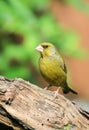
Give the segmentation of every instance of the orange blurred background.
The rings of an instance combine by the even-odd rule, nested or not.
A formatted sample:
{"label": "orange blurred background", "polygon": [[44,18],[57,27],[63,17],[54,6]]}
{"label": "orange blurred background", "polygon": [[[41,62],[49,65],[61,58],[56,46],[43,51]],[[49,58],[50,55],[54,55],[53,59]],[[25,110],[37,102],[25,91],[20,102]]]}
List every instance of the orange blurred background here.
{"label": "orange blurred background", "polygon": [[[80,46],[81,44],[82,48],[85,48],[89,53],[89,14],[87,14],[74,7],[71,5],[65,4],[61,4],[63,3],[56,1],[58,0],[53,0],[51,6],[51,10],[53,14],[59,23],[62,24],[65,29],[70,28],[71,30],[71,28],[77,31],[80,35]],[[66,58],[66,62],[69,67],[70,68],[72,81],[74,85],[76,90],[79,92],[79,96],[81,96],[81,97],[89,99],[89,58],[83,59],[84,60],[76,59],[71,58],[73,59],[68,58],[67,60]],[[87,1],[89,0],[85,1],[89,3],[89,1]]]}

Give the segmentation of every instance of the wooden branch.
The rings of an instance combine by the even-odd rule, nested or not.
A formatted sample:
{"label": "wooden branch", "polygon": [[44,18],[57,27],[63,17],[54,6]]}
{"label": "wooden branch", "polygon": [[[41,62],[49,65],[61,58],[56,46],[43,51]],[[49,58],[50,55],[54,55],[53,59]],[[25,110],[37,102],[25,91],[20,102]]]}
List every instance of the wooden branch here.
{"label": "wooden branch", "polygon": [[89,114],[86,112],[82,110],[74,103],[73,103],[67,99],[63,96],[59,94],[57,99],[54,98],[54,93],[50,91],[46,90],[44,90],[22,79],[18,78],[19,79],[10,80],[4,77],[0,76],[0,123],[1,123],[7,126],[11,127],[15,130],[26,130],[24,129],[33,130],[57,130],[61,129],[61,130],[69,128],[68,130],[71,130],[73,127],[73,130],[89,130]]}

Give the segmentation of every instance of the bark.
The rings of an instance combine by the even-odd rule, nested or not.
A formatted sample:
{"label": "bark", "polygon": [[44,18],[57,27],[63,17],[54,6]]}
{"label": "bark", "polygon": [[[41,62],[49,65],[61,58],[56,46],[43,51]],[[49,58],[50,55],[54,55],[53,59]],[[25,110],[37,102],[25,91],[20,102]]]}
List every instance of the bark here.
{"label": "bark", "polygon": [[15,78],[17,79],[10,80],[2,76],[0,76],[0,123],[4,125],[14,129],[15,130],[23,130],[27,129],[30,130],[60,130],[58,129],[64,130],[62,129],[69,130],[89,130],[89,114],[86,112],[82,110],[74,103],[70,101],[66,98],[63,96],[59,94],[57,98],[54,98],[54,93],[50,91],[46,90],[43,89],[24,80],[20,78]]}

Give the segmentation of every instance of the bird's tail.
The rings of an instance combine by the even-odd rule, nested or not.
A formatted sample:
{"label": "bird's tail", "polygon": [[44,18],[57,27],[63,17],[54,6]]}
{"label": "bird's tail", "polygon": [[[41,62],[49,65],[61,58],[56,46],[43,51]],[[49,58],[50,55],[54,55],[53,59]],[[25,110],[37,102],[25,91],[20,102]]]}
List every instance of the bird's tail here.
{"label": "bird's tail", "polygon": [[70,92],[72,92],[74,94],[79,94],[77,92],[70,88],[67,84],[66,82],[66,85],[61,89],[63,89],[63,93],[66,94]]}

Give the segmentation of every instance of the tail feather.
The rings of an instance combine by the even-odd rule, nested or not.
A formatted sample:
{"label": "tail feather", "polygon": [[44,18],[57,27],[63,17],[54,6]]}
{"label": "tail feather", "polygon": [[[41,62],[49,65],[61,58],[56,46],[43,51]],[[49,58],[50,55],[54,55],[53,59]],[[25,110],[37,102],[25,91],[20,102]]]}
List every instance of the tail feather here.
{"label": "tail feather", "polygon": [[79,94],[77,92],[72,89],[66,84],[66,86],[61,89],[63,89],[63,93],[66,94],[70,92],[72,92],[74,94]]}

